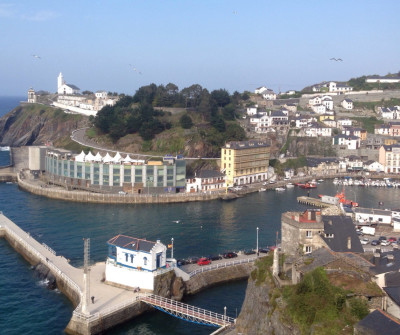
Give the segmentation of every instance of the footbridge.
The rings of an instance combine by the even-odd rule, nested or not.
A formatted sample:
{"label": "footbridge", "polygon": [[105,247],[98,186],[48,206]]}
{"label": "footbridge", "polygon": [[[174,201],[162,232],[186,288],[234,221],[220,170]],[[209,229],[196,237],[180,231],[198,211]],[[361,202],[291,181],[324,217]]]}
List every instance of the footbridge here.
{"label": "footbridge", "polygon": [[218,327],[229,327],[235,325],[235,319],[227,316],[206,310],[170,299],[155,295],[147,295],[139,297],[140,301],[148,304],[159,310],[178,318],[187,321],[198,324],[211,326]]}

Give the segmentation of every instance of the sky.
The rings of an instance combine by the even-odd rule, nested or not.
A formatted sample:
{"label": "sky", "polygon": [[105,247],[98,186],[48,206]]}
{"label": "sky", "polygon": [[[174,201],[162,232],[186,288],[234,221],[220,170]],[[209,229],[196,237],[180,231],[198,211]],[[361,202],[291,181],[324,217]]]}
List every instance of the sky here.
{"label": "sky", "polygon": [[[158,0],[53,1],[0,0],[0,96],[13,95],[25,95],[28,89],[57,91],[57,75],[62,72],[66,82],[91,91],[103,90],[133,95],[139,87],[153,83],[157,85],[175,83],[180,90],[193,84],[199,84],[210,91],[222,88],[231,92],[254,91],[256,87],[265,86],[277,92],[296,90],[324,81],[344,81],[364,75],[396,73],[400,70],[400,50],[398,19],[400,0],[371,1],[367,0],[306,1],[272,0],[253,1],[221,0]],[[333,57],[343,59],[343,62],[331,61]]]}

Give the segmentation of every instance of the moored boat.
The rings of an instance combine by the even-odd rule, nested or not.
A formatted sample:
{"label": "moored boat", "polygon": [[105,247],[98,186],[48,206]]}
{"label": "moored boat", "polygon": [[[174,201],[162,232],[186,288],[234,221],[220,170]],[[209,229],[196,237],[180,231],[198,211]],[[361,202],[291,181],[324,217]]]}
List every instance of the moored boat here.
{"label": "moored boat", "polygon": [[275,191],[280,192],[285,191],[285,188],[281,187],[277,187],[276,189],[275,187]]}

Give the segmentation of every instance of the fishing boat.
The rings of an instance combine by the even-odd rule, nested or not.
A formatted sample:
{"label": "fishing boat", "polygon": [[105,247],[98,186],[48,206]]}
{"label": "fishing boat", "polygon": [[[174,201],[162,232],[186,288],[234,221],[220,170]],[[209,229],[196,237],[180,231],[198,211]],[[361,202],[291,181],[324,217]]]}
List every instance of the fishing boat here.
{"label": "fishing boat", "polygon": [[266,188],[261,188],[257,191],[262,192],[266,191]]}
{"label": "fishing boat", "polygon": [[8,146],[2,146],[4,147],[0,147],[0,151],[10,151],[10,147]]}
{"label": "fishing boat", "polygon": [[280,192],[285,191],[285,188],[281,187],[277,187],[276,189],[275,187],[275,191]]}
{"label": "fishing boat", "polygon": [[314,182],[310,182],[302,185],[300,185],[301,188],[306,189],[312,189],[317,188],[317,184]]}
{"label": "fishing boat", "polygon": [[288,183],[286,186],[286,188],[290,189],[288,188],[294,188],[295,185],[293,183]]}

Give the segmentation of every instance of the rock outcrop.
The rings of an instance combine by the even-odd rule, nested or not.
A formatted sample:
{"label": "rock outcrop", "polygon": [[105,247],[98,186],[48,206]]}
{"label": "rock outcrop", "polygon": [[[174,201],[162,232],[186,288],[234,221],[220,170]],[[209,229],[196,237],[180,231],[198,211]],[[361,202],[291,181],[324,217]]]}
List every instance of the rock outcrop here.
{"label": "rock outcrop", "polygon": [[88,118],[82,115],[77,115],[67,114],[60,110],[51,107],[38,104],[25,104],[17,107],[9,113],[4,116],[0,119],[0,145],[9,146],[42,145],[49,141],[53,142],[63,137],[70,136],[72,131],[88,124]]}
{"label": "rock outcrop", "polygon": [[34,267],[34,276],[40,280],[44,280],[48,289],[53,290],[57,288],[57,285],[55,276],[51,273],[49,269],[45,264],[41,263],[40,263],[35,266]]}

